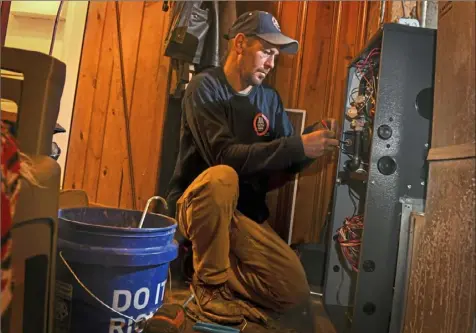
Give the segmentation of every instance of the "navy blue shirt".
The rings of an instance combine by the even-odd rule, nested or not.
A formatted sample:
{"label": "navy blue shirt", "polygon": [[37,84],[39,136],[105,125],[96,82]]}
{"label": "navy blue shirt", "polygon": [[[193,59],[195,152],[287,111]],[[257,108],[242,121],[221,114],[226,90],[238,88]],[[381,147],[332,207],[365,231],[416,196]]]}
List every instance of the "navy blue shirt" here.
{"label": "navy blue shirt", "polygon": [[270,216],[265,200],[269,187],[269,179],[272,174],[279,171],[297,172],[307,162],[300,135],[296,135],[284,109],[278,93],[272,88],[263,84],[256,86],[246,95],[238,94],[228,82],[222,68],[220,67],[207,70],[193,77],[185,92],[182,103],[182,115],[179,151],[174,173],[170,183],[168,198],[169,206],[175,210],[176,202],[193,180],[208,167],[223,164],[230,166],[236,171],[239,177],[239,194],[237,210],[260,224]]}

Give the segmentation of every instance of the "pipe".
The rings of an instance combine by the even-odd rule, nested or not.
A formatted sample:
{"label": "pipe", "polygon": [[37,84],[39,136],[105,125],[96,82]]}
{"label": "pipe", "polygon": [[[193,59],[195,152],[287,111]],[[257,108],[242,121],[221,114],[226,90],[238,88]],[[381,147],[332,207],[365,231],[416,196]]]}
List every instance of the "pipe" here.
{"label": "pipe", "polygon": [[63,1],[60,1],[55,20],[53,28],[51,43],[50,44],[49,55],[52,56],[54,46],[56,37],[56,34],[60,18],[63,5]]}
{"label": "pipe", "polygon": [[425,26],[426,28],[427,11],[428,5],[428,1],[424,0],[426,1],[422,1],[422,12],[420,26],[424,28]]}
{"label": "pipe", "polygon": [[386,2],[387,1],[383,0],[381,2],[380,15],[379,22],[379,26],[382,26],[384,21],[385,12]]}

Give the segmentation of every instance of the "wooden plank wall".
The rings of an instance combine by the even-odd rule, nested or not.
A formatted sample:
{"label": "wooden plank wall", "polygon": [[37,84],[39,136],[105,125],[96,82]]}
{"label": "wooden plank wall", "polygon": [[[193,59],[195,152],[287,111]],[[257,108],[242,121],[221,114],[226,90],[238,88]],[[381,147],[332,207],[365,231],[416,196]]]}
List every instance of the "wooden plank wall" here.
{"label": "wooden plank wall", "polygon": [[[132,208],[132,201],[129,174],[122,89],[120,56],[119,52],[115,1],[96,2],[90,2],[74,110],[70,144],[66,165],[63,189],[84,189],[88,194],[90,201],[117,207]],[[169,75],[169,58],[163,56],[163,44],[168,22],[168,14],[162,11],[162,2],[138,1],[122,1],[120,5],[121,31],[123,48],[125,83],[129,113],[137,208],[143,207],[148,198],[154,195],[160,156],[163,118],[167,104]]]}
{"label": "wooden plank wall", "polygon": [[403,333],[466,333],[475,332],[476,326],[476,213],[475,209],[476,189],[476,136],[475,107],[476,101],[475,30],[476,2],[441,1],[438,5],[439,9],[435,76],[433,126],[431,145],[428,158],[430,165],[425,218],[411,271]]}

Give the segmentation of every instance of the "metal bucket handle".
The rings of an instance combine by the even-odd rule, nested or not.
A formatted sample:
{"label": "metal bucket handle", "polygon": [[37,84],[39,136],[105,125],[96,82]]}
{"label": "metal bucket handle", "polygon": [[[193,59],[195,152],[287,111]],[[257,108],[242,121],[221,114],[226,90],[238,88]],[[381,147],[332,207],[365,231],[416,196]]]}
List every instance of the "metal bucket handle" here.
{"label": "metal bucket handle", "polygon": [[164,207],[167,211],[168,207],[168,205],[166,200],[163,198],[159,196],[154,196],[150,198],[149,198],[146,204],[145,208],[141,217],[138,228],[142,228],[143,224],[149,208],[150,204],[153,200],[159,200],[163,203]]}
{"label": "metal bucket handle", "polygon": [[116,310],[108,305],[100,299],[88,288],[84,284],[75,273],[71,267],[63,256],[62,251],[60,251],[59,256],[62,260],[64,264],[73,276],[78,284],[92,297],[106,308],[115,313],[133,321],[134,325],[134,332],[139,333],[143,332],[146,321],[145,317],[139,320],[136,320],[132,317],[126,315]]}

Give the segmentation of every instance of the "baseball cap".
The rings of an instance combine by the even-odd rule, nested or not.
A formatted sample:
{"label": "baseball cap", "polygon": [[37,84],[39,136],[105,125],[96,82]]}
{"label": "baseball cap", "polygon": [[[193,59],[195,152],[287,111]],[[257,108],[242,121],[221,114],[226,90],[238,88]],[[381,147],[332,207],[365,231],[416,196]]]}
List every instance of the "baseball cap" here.
{"label": "baseball cap", "polygon": [[280,51],[285,53],[296,54],[299,48],[299,43],[295,40],[283,34],[279,25],[275,17],[268,12],[255,10],[241,14],[234,23],[225,37],[227,39],[233,39],[238,33],[242,33],[247,36],[256,36],[273,45],[279,46]]}

